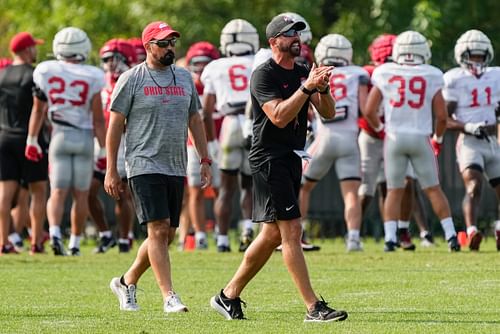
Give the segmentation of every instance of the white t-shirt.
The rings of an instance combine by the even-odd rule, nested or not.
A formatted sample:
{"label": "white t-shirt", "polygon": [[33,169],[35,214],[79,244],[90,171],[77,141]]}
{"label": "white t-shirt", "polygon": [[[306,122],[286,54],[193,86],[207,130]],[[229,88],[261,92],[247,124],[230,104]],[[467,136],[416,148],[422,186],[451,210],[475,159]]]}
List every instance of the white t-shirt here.
{"label": "white t-shirt", "polygon": [[60,122],[65,123],[77,128],[86,129],[92,129],[93,127],[91,108],[91,101],[93,96],[101,91],[105,84],[105,73],[100,69],[91,65],[70,63],[63,61],[51,60],[40,63],[35,69],[33,76],[34,82],[47,96],[49,109],[49,119],[53,122]]}
{"label": "white t-shirt", "polygon": [[336,67],[332,72],[330,79],[330,87],[332,95],[335,99],[336,103],[336,115],[333,120],[322,120],[322,117],[316,112],[317,124],[317,129],[318,133],[325,131],[342,131],[357,132],[358,128],[359,98],[358,94],[359,90],[360,82],[369,83],[369,73],[361,67],[353,65],[348,66]]}
{"label": "white t-shirt", "polygon": [[457,120],[464,123],[473,122],[471,123],[486,122],[491,125],[496,123],[495,108],[500,100],[500,67],[488,67],[485,72],[478,78],[466,69],[458,67],[447,71],[444,75],[444,84],[443,95],[446,101],[452,101],[457,103],[457,107],[454,115]]}
{"label": "white t-shirt", "polygon": [[382,94],[386,129],[388,133],[394,132],[430,135],[432,132],[432,101],[434,97],[443,88],[443,75],[440,69],[433,66],[425,64],[419,65],[401,65],[394,63],[386,63],[376,68],[373,73],[372,78],[372,84],[380,90]]}
{"label": "white t-shirt", "polygon": [[211,62],[205,67],[201,76],[201,80],[204,86],[204,94],[212,94],[216,95],[216,108],[221,114],[225,115],[231,112],[231,106],[241,104],[245,104],[249,98],[250,94],[249,90],[251,73],[254,59],[253,55],[247,56],[237,56],[217,59]]}

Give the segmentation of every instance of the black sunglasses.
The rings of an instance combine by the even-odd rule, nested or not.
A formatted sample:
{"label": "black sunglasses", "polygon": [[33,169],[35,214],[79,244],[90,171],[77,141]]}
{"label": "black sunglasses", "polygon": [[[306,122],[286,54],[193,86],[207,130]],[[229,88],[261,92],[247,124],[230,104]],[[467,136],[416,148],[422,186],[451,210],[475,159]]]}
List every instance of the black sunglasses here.
{"label": "black sunglasses", "polygon": [[165,48],[169,46],[175,47],[175,46],[177,39],[175,38],[171,38],[173,39],[163,40],[153,40],[149,42],[157,45],[157,46],[161,48]]}
{"label": "black sunglasses", "polygon": [[284,32],[281,32],[275,35],[275,39],[276,38],[280,36],[289,37],[293,37],[298,35],[298,31],[294,29],[290,29]]}

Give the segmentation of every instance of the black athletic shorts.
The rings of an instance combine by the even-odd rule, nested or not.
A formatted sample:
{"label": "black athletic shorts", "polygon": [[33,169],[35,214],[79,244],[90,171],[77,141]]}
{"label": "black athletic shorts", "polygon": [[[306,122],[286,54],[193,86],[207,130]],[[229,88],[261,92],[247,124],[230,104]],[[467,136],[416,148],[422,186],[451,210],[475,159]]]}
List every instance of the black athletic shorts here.
{"label": "black athletic shorts", "polygon": [[149,222],[165,219],[170,219],[170,227],[178,227],[182,204],[184,188],[184,177],[176,176],[170,176],[159,174],[147,174],[135,176],[129,179],[129,183],[134,203],[137,216],[140,224],[145,224]]}
{"label": "black athletic shorts", "polygon": [[6,134],[0,134],[0,181],[8,181],[12,180],[20,182],[23,181],[29,184],[30,183],[40,181],[44,181],[48,179],[48,154],[46,149],[42,146],[44,153],[42,159],[37,162],[30,161],[25,156],[26,137],[22,136]]}
{"label": "black athletic shorts", "polygon": [[253,205],[252,220],[255,222],[273,222],[277,220],[293,220],[301,217],[298,200],[301,182],[302,167],[300,158],[296,155],[292,153],[282,158],[268,161],[258,167],[252,168],[253,190]]}

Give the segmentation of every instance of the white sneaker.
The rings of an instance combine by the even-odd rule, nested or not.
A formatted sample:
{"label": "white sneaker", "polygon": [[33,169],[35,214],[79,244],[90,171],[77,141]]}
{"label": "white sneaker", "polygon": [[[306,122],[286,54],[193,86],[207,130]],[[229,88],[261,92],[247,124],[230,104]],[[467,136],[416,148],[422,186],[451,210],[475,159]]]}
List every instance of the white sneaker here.
{"label": "white sneaker", "polygon": [[347,241],[346,248],[347,252],[350,252],[363,251],[363,246],[360,240],[356,240],[352,239]]}
{"label": "white sneaker", "polygon": [[120,310],[127,311],[139,311],[139,306],[137,305],[136,294],[136,287],[133,283],[126,286],[121,283],[119,277],[114,277],[110,283],[110,287],[113,292],[117,297],[119,301],[120,306]]}
{"label": "white sneaker", "polygon": [[183,304],[180,298],[177,294],[173,292],[169,292],[169,296],[165,299],[164,304],[164,312],[168,313],[181,312],[187,312],[188,308]]}

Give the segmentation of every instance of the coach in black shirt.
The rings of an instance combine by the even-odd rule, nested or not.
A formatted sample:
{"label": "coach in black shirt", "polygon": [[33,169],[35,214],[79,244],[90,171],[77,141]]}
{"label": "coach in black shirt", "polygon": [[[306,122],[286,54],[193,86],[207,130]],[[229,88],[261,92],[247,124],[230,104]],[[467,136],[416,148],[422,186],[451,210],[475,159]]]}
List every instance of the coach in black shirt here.
{"label": "coach in black shirt", "polygon": [[220,293],[211,299],[211,306],[227,319],[242,319],[241,301],[239,297],[243,289],[268,260],[275,248],[281,244],[284,261],[308,309],[305,321],[323,322],[345,320],[348,313],[330,308],[324,300],[319,301],[312,288],[300,241],[302,233],[298,200],[301,177],[301,161],[306,137],[307,115],[309,104],[313,104],[322,117],[329,119],[335,115],[335,102],[330,94],[329,79],[332,67],[312,68],[310,72],[304,67],[295,63],[294,58],[300,54],[300,44],[299,31],[305,29],[305,23],[300,21],[294,22],[292,18],[286,15],[277,15],[267,26],[266,33],[272,52],[272,58],[258,67],[251,78],[251,96],[254,122],[253,131],[253,140],[249,158],[254,186],[253,193],[253,222],[265,223],[258,236],[246,251],[243,261],[233,278]]}
{"label": "coach in black shirt", "polygon": [[[34,39],[30,33],[22,32],[13,37],[10,42],[10,50],[14,56],[13,63],[0,71],[0,199],[0,254],[14,253],[15,249],[7,241],[10,219],[10,211],[14,203],[18,188],[21,182],[28,184],[32,195],[31,202],[30,216],[32,225],[32,253],[43,253],[43,248],[41,244],[43,223],[45,218],[46,192],[48,173],[48,164],[46,155],[39,162],[32,162],[27,160],[24,155],[27,138],[28,128],[33,102],[32,91],[34,87],[33,78],[33,64],[36,60],[37,51],[35,46],[44,42]],[[40,144],[45,148],[49,145],[45,142]]]}

